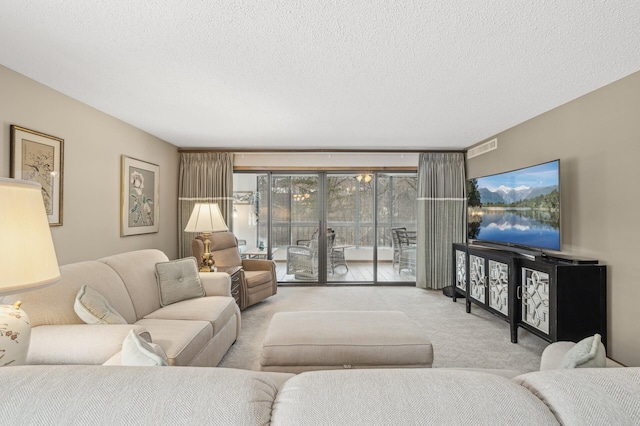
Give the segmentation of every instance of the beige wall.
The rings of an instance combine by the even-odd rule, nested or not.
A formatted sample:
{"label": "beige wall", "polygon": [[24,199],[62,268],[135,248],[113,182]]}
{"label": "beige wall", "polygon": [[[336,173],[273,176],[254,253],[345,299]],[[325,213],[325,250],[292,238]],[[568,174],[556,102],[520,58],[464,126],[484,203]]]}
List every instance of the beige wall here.
{"label": "beige wall", "polygon": [[[178,156],[176,147],[112,117],[4,67],[0,66],[0,116],[2,131],[0,138],[0,177],[10,177],[10,125],[14,124],[64,139],[64,173],[63,226],[51,228],[59,263],[62,264],[91,259],[136,249],[151,248],[161,249],[171,258],[177,257],[177,218]],[[159,233],[136,236],[120,237],[120,173],[121,155],[125,155],[160,165],[160,229]]]}
{"label": "beige wall", "polygon": [[264,170],[294,170],[302,168],[326,169],[337,168],[387,168],[385,169],[412,167],[417,168],[419,159],[419,153],[412,152],[400,153],[381,152],[374,153],[360,152],[356,154],[349,152],[298,152],[294,153],[278,152],[241,152],[234,155],[234,167],[241,168],[248,168]]}
{"label": "beige wall", "polygon": [[609,356],[629,366],[640,366],[640,336],[637,325],[640,315],[640,286],[638,213],[640,209],[640,197],[635,192],[640,181],[640,169],[637,165],[640,160],[640,71],[616,82],[530,120],[497,135],[499,149],[468,161],[468,177],[476,177],[526,166],[559,158],[561,163],[561,211],[562,252],[599,259],[608,269],[608,312]]}

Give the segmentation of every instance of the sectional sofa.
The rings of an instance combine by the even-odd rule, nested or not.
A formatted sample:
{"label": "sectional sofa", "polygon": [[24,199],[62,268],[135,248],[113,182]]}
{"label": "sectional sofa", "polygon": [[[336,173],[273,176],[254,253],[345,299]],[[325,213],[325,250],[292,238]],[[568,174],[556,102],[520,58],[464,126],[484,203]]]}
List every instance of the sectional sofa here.
{"label": "sectional sofa", "polygon": [[245,425],[516,425],[640,425],[640,368],[591,368],[532,372],[511,379],[488,372],[441,369],[379,369],[314,371],[298,374],[259,372],[223,368],[91,366],[19,366],[0,369],[0,387],[4,390],[2,419],[5,424],[58,425],[62,424]]}
{"label": "sectional sofa", "polygon": [[[27,364],[120,364],[122,343],[131,330],[144,339],[159,345],[166,355],[168,364],[176,366],[216,366],[239,335],[241,324],[240,311],[230,291],[230,276],[225,273],[199,273],[204,292],[202,297],[191,298],[162,306],[156,274],[156,264],[166,264],[170,261],[162,251],[150,249],[129,252],[107,257],[94,261],[79,262],[61,266],[61,282],[43,289],[0,298],[0,303],[8,304],[20,299],[31,321],[31,341],[27,359]],[[76,313],[76,300],[82,286],[87,286],[102,296],[115,314],[121,318],[120,323],[88,325]]]}
{"label": "sectional sofa", "polygon": [[[33,364],[86,364],[82,365],[29,365],[0,368],[0,387],[3,391],[2,424],[109,424],[326,425],[464,425],[640,425],[640,368],[590,368],[556,369],[574,344],[566,342],[552,343],[542,354],[540,372],[490,370],[415,368],[310,371],[298,374],[213,368],[238,335],[240,324],[238,308],[230,294],[229,276],[225,274],[203,274],[202,281],[207,295],[160,306],[154,265],[168,261],[164,254],[156,250],[143,250],[61,267],[63,278],[59,285],[19,295],[34,324],[29,361]],[[74,313],[74,300],[83,285],[90,285],[105,296],[114,309],[126,319],[127,324],[87,325]],[[120,365],[119,359],[123,338],[132,331],[155,342],[164,349],[170,364],[183,367],[149,367]],[[609,360],[607,366],[620,366]]]}

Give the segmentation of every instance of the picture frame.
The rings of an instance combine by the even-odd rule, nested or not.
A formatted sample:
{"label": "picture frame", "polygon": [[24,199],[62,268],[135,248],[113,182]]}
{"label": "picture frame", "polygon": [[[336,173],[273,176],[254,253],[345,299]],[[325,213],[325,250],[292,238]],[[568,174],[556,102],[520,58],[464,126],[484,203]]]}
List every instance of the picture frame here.
{"label": "picture frame", "polygon": [[250,204],[253,196],[253,192],[251,191],[234,191],[233,194],[233,204],[238,205],[246,205]]}
{"label": "picture frame", "polygon": [[43,199],[48,220],[50,226],[63,226],[63,195],[64,143],[63,139],[15,125],[10,125],[10,177],[39,183],[42,187]]}
{"label": "picture frame", "polygon": [[121,237],[127,236],[159,232],[159,191],[160,169],[158,165],[122,155],[121,162]]}

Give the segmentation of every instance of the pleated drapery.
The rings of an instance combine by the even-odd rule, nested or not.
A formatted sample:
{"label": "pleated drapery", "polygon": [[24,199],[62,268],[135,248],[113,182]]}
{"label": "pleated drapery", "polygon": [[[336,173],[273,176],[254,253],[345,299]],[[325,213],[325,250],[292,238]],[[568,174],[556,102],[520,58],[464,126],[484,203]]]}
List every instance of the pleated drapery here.
{"label": "pleated drapery", "polygon": [[178,208],[178,231],[179,253],[180,257],[192,256],[191,243],[197,234],[184,232],[195,203],[217,203],[229,229],[232,229],[233,187],[233,153],[208,152],[200,153],[186,153],[180,153]]}
{"label": "pleated drapery", "polygon": [[421,288],[440,289],[451,285],[452,279],[452,244],[466,242],[466,190],[464,153],[424,153],[420,155],[418,171],[418,219],[417,234],[418,238],[416,262],[416,286]]}

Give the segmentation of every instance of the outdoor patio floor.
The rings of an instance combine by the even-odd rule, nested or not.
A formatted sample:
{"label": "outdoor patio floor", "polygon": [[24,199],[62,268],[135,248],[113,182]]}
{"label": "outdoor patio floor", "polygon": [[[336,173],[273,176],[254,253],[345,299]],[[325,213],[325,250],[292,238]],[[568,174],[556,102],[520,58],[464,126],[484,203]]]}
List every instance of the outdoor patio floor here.
{"label": "outdoor patio floor", "polygon": [[[348,271],[343,267],[338,267],[334,274],[329,273],[327,277],[328,284],[373,284],[373,263],[360,261],[348,261]],[[399,274],[397,267],[393,267],[391,262],[378,262],[378,283],[382,283],[386,284],[391,282],[398,283],[404,282],[415,283],[415,272],[404,270]],[[296,280],[293,275],[286,275],[286,261],[276,261],[276,266],[278,282],[283,283],[315,283],[312,281]]]}

